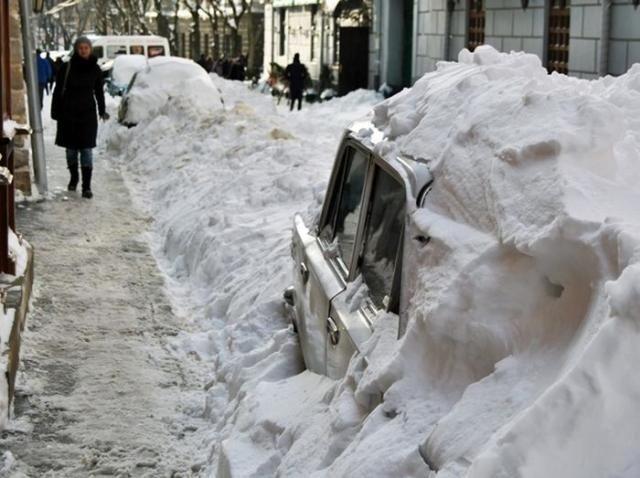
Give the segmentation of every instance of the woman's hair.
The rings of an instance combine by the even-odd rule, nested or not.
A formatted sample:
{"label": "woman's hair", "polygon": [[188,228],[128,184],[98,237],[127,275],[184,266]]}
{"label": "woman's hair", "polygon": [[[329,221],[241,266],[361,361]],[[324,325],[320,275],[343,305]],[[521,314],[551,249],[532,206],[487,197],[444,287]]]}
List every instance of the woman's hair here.
{"label": "woman's hair", "polygon": [[91,47],[92,47],[92,43],[91,43],[90,39],[85,36],[80,36],[75,40],[74,45],[74,54],[78,52],[78,47],[82,44],[87,44]]}

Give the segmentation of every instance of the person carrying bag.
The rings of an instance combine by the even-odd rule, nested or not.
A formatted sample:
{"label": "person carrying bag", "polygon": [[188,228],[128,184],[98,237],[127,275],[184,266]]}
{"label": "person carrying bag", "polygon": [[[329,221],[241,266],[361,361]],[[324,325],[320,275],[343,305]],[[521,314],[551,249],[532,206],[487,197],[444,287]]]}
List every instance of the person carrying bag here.
{"label": "person carrying bag", "polygon": [[79,156],[82,175],[82,198],[93,198],[91,185],[93,166],[93,147],[95,149],[98,126],[98,116],[106,121],[109,117],[105,110],[105,104],[102,72],[92,51],[92,46],[89,38],[81,37],[75,41],[73,53],[69,62],[63,65],[57,74],[55,90],[53,91],[51,117],[58,122],[55,144],[66,149],[67,166],[70,172],[69,191],[75,191],[79,182],[78,161]]}

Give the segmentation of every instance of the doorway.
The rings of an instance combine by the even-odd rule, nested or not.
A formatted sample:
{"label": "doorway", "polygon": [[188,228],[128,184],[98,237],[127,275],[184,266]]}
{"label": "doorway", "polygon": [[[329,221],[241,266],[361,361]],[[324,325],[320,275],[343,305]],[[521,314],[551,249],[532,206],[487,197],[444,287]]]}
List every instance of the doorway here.
{"label": "doorway", "polygon": [[361,88],[368,88],[369,31],[369,27],[340,27],[339,30],[339,56],[340,60],[338,88],[340,96],[352,91]]}

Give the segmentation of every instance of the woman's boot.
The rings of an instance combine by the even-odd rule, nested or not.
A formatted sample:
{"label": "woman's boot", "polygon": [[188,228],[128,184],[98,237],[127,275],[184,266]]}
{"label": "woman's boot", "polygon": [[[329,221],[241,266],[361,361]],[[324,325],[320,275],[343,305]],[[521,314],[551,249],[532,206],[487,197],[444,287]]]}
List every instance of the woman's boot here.
{"label": "woman's boot", "polygon": [[75,163],[68,160],[68,168],[70,172],[70,180],[68,186],[68,191],[76,191],[79,180],[78,165],[77,160]]}
{"label": "woman's boot", "polygon": [[82,167],[82,197],[87,198],[92,198],[93,196],[91,189],[92,167]]}

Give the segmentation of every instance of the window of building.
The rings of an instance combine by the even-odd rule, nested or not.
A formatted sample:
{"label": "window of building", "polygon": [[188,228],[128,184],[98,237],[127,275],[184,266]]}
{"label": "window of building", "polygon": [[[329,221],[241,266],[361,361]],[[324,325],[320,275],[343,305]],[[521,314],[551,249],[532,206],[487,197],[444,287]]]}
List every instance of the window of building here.
{"label": "window of building", "polygon": [[283,8],[279,10],[279,55],[283,57],[286,53],[286,10]]}
{"label": "window of building", "polygon": [[318,5],[311,5],[311,17],[310,40],[310,59],[311,61],[315,60],[315,52],[317,29],[317,17]]}
{"label": "window of building", "polygon": [[564,74],[568,74],[569,49],[570,27],[570,10],[566,0],[551,0],[549,12],[547,58],[547,68],[549,72],[556,71]]}
{"label": "window of building", "polygon": [[180,41],[181,47],[181,55],[182,57],[186,57],[186,34],[182,32]]}
{"label": "window of building", "polygon": [[478,46],[484,44],[485,38],[485,15],[484,0],[469,0],[468,25],[468,36],[467,47],[471,52]]}

